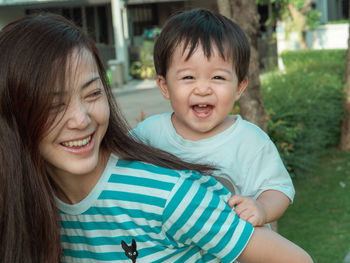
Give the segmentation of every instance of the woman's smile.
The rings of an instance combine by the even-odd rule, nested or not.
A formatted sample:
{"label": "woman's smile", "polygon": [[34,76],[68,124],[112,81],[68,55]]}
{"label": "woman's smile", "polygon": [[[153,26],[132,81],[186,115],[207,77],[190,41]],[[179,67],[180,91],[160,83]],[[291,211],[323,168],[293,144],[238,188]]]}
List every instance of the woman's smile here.
{"label": "woman's smile", "polygon": [[94,133],[82,139],[73,140],[69,141],[63,142],[60,144],[68,151],[77,154],[84,154],[88,153],[93,149],[94,145]]}

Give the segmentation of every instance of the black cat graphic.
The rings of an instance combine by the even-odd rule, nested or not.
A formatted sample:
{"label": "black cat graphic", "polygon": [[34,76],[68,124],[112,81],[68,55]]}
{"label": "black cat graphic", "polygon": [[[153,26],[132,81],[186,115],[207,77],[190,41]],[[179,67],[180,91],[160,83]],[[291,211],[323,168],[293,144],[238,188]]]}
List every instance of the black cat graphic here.
{"label": "black cat graphic", "polygon": [[136,242],[133,238],[131,246],[129,246],[123,241],[121,242],[122,246],[123,250],[124,248],[125,254],[126,256],[131,259],[133,263],[136,263],[136,259],[138,255],[137,246],[136,247]]}

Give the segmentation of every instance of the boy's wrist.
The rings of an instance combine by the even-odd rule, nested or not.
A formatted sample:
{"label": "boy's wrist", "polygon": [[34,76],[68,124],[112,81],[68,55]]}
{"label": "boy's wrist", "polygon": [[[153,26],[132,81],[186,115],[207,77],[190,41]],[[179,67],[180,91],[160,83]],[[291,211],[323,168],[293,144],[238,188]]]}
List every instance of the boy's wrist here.
{"label": "boy's wrist", "polygon": [[256,200],[256,202],[259,212],[261,219],[262,220],[260,226],[262,226],[266,224],[267,222],[268,224],[267,220],[267,216],[265,208],[263,204],[264,203],[262,203],[258,200]]}

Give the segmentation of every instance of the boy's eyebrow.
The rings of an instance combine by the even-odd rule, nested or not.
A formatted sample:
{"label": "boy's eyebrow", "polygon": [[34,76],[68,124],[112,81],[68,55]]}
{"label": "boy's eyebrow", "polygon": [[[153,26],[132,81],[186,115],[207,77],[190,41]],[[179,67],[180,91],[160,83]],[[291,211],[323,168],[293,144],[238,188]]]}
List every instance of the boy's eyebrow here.
{"label": "boy's eyebrow", "polygon": [[187,68],[181,68],[176,71],[176,73],[180,73],[184,71],[191,70],[191,68],[189,67],[185,67]]}
{"label": "boy's eyebrow", "polygon": [[[219,68],[214,68],[214,70],[217,70],[224,71],[229,74],[232,74],[232,70],[229,70],[225,68],[223,68],[217,67]],[[181,68],[176,71],[176,74],[181,73],[181,72],[189,70],[190,72],[191,68],[189,67],[185,67],[187,68]]]}
{"label": "boy's eyebrow", "polygon": [[218,70],[228,72],[226,73],[231,74],[232,72],[232,70],[229,70],[225,68],[215,68],[215,70]]}

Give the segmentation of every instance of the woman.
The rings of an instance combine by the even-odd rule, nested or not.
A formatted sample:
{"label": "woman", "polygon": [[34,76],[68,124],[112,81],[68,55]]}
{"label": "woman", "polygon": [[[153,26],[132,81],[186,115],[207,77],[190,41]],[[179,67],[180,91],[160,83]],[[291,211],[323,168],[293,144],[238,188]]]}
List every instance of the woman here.
{"label": "woman", "polygon": [[[120,114],[112,93],[104,77],[105,72],[94,43],[78,28],[60,16],[46,14],[26,17],[7,26],[0,32],[0,108],[1,126],[5,125],[18,137],[10,138],[10,145],[1,142],[3,162],[8,164],[1,173],[4,189],[1,193],[1,230],[0,243],[7,248],[12,248],[13,253],[2,248],[0,258],[5,262],[19,262],[25,258],[27,262],[137,262],[231,262],[239,256],[240,260],[248,262],[312,262],[309,256],[300,248],[273,232],[265,229],[253,229],[251,225],[241,220],[231,211],[226,203],[230,193],[212,178],[188,170],[209,171],[210,167],[185,163],[173,156],[135,141],[128,136],[128,127]],[[14,206],[21,215],[15,225],[11,219]],[[7,156],[5,150],[12,145],[20,151]],[[11,184],[10,177],[16,178],[17,182]],[[61,259],[61,243],[63,250]]]}

